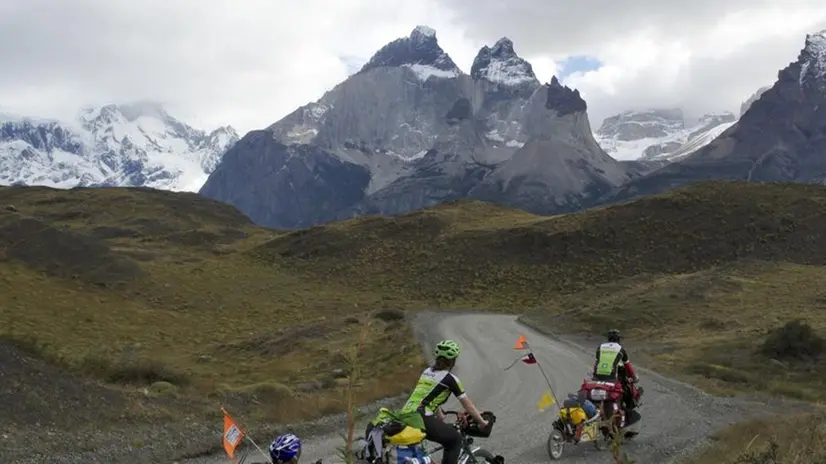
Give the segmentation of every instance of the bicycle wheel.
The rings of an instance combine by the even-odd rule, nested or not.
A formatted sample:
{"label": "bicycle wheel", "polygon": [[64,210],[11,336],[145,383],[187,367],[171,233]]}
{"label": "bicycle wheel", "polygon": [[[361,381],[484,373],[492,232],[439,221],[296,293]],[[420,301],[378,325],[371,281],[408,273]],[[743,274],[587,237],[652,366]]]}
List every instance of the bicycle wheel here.
{"label": "bicycle wheel", "polygon": [[474,461],[478,463],[495,463],[496,461],[494,460],[495,456],[490,452],[484,449],[480,448],[473,453]]}
{"label": "bicycle wheel", "polygon": [[548,438],[547,443],[547,447],[548,453],[550,458],[554,460],[558,460],[562,457],[565,446],[565,441],[562,432],[554,428]]}

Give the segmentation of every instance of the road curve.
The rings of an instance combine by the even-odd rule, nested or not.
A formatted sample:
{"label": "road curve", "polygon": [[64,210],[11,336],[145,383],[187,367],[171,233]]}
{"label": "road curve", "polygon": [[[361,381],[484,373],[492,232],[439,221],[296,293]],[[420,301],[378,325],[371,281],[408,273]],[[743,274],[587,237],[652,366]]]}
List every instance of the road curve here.
{"label": "road curve", "polygon": [[[477,440],[476,444],[504,457],[508,463],[529,464],[549,463],[546,442],[555,413],[554,408],[539,413],[536,404],[547,387],[538,366],[518,363],[508,370],[503,370],[521,355],[512,347],[521,333],[526,335],[537,358],[550,378],[558,398],[576,390],[593,361],[590,346],[587,351],[568,342],[555,340],[517,322],[515,316],[480,314],[437,315],[427,314],[418,317],[414,324],[420,339],[425,346],[431,346],[439,338],[452,338],[460,343],[462,351],[455,371],[479,409],[493,411],[498,418],[491,438]],[[753,408],[741,401],[712,397],[686,385],[638,368],[645,394],[641,410],[642,420],[636,428],[641,434],[624,448],[639,463],[669,463],[686,454],[703,441],[710,433],[745,417],[747,412],[763,408]],[[344,444],[339,432],[330,436],[306,437],[302,461],[311,463],[322,458],[325,464],[341,462],[336,450]],[[567,446],[562,461],[569,463],[610,463],[608,451],[597,451],[591,443],[575,446]],[[181,461],[190,464],[215,464],[228,462],[224,455]],[[445,406],[448,410],[461,408],[454,398]]]}

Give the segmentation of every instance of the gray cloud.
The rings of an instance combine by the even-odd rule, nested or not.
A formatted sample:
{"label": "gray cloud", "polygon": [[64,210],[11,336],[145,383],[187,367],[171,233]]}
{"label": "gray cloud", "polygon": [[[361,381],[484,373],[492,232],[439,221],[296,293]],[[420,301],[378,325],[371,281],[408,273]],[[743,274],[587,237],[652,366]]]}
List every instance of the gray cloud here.
{"label": "gray cloud", "polygon": [[[453,11],[469,41],[490,41],[503,35],[511,36],[522,55],[548,57],[558,60],[571,55],[597,56],[608,68],[589,74],[572,76],[564,80],[565,84],[579,88],[589,105],[589,115],[593,126],[598,126],[603,118],[627,109],[661,106],[679,106],[695,117],[707,112],[726,110],[737,112],[739,105],[759,87],[774,83],[778,70],[795,60],[804,43],[805,34],[826,28],[826,4],[819,0],[729,0],[725,2],[701,0],[691,2],[654,0],[630,0],[619,2],[603,0],[581,0],[573,3],[551,0],[522,0],[507,2],[496,0],[444,0],[444,4]],[[679,46],[687,56],[682,60],[669,53],[661,53],[650,63],[631,72],[637,54],[649,52],[628,44],[622,53],[615,50],[640,35],[646,36],[654,47]],[[713,34],[727,29],[742,32],[742,37],[727,37],[720,35],[714,44]],[[740,46],[728,47],[727,42],[746,42]]]}
{"label": "gray cloud", "polygon": [[396,34],[406,35],[418,20],[428,20],[427,0],[418,5],[400,0],[350,0],[346,2],[319,0],[296,2],[288,0],[83,0],[63,1],[41,0],[0,0],[0,108],[47,116],[70,117],[84,104],[100,104],[146,98],[163,102],[174,115],[207,126],[230,123],[244,130],[265,127],[298,106],[316,98],[347,76],[347,66],[338,56],[370,54]]}
{"label": "gray cloud", "polygon": [[[443,0],[443,4],[452,10],[469,38],[489,41],[507,35],[519,44],[526,55],[545,54],[560,56],[590,54],[612,40],[620,40],[641,30],[647,30],[659,36],[678,37],[691,37],[708,32],[709,26],[719,21],[727,14],[779,6],[778,0],[694,0],[689,2],[677,0],[580,0],[576,1],[550,0]],[[824,8],[819,0],[788,0],[783,2],[786,8]]]}
{"label": "gray cloud", "polygon": [[[148,98],[163,102],[172,113],[193,124],[204,128],[231,123],[243,131],[264,127],[303,104],[316,99],[346,77],[358,60],[365,60],[386,42],[408,34],[416,24],[428,24],[437,30],[440,43],[466,72],[478,48],[506,35],[514,40],[517,52],[533,62],[541,80],[549,81],[554,61],[573,55],[593,55],[606,65],[600,71],[569,76],[564,82],[580,89],[588,102],[592,125],[621,110],[638,107],[676,105],[697,113],[726,109],[733,110],[758,87],[772,83],[778,70],[795,59],[803,44],[804,32],[826,27],[826,5],[820,0],[789,0],[781,5],[768,0],[746,0],[678,2],[649,0],[564,2],[557,0],[349,0],[345,2],[334,0],[140,0],[0,0],[0,110],[24,112],[41,116],[71,116],[80,106]],[[712,40],[719,30],[746,21],[759,21],[742,27],[749,39],[727,51]],[[800,13],[772,27],[767,13],[757,19],[738,19],[734,14],[766,11],[772,8]],[[674,46],[677,53],[665,53],[664,46]],[[637,62],[647,52],[651,62]],[[635,43],[644,34],[650,42]]]}

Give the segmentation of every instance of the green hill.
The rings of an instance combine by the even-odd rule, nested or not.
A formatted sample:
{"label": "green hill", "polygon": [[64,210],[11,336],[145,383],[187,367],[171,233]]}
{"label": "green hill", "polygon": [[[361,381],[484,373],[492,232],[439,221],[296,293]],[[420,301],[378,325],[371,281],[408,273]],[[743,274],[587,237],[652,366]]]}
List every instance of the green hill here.
{"label": "green hill", "polygon": [[[364,364],[371,379],[359,389],[361,401],[398,393],[409,386],[422,360],[400,309],[477,308],[520,313],[536,325],[598,333],[613,325],[627,332],[629,348],[651,365],[718,391],[758,390],[822,400],[824,373],[813,368],[821,355],[791,356],[764,348],[767,332],[802,317],[818,334],[826,330],[826,268],[826,186],[711,182],[699,184],[627,203],[547,218],[475,201],[455,202],[397,217],[367,216],[296,231],[260,229],[233,208],[193,194],[137,189],[54,189],[26,187],[0,188],[0,337],[16,347],[128,397],[143,386],[152,386],[138,417],[152,419],[198,408],[212,412],[221,403],[263,421],[286,421],[342,410],[346,358],[340,353],[356,343],[362,320],[372,320]],[[38,418],[20,413],[9,419],[23,424]],[[111,415],[112,424],[124,418],[120,413]]]}
{"label": "green hill", "polygon": [[627,277],[691,272],[749,259],[819,265],[826,262],[826,254],[820,253],[826,245],[825,189],[817,186],[795,185],[760,185],[744,183],[705,183],[628,203],[572,214],[544,217],[473,201],[453,203],[395,218],[369,216],[284,234],[248,251],[264,262],[277,262],[314,277],[344,281],[367,288],[391,288],[412,299],[430,301],[452,306],[471,304],[511,310],[543,303],[558,293],[569,293]]}
{"label": "green hill", "polygon": [[[224,405],[251,423],[292,421],[342,411],[346,405],[343,385],[349,370],[347,354],[359,338],[363,320],[371,323],[363,354],[363,382],[358,390],[358,400],[369,401],[398,393],[412,382],[423,359],[405,322],[404,306],[384,302],[381,295],[357,293],[335,284],[305,279],[276,264],[262,263],[247,257],[247,251],[278,236],[278,232],[256,227],[232,207],[192,194],[117,188],[59,190],[33,187],[0,187],[0,341],[7,357],[35,356],[63,370],[36,368],[37,362],[3,363],[16,378],[62,378],[39,386],[40,395],[22,395],[9,390],[0,391],[0,406],[8,425],[98,429],[131,421],[192,421],[217,423],[217,408]],[[56,408],[69,385],[77,385],[80,404],[88,404],[86,391],[105,391],[93,410]],[[77,376],[94,383],[82,383]]]}

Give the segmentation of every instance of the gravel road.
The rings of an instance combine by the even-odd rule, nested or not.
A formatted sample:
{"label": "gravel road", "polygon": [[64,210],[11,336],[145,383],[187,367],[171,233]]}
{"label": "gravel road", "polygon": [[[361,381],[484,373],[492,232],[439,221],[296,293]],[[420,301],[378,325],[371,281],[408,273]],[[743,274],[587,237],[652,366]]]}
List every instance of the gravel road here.
{"label": "gravel road", "polygon": [[[480,409],[493,411],[498,419],[491,438],[477,440],[477,444],[506,458],[506,462],[522,464],[549,463],[546,442],[555,413],[553,408],[543,412],[538,412],[536,404],[547,386],[537,366],[518,363],[507,371],[502,370],[521,355],[512,348],[520,333],[526,335],[537,358],[551,379],[555,393],[560,397],[576,390],[592,362],[592,347],[583,348],[570,342],[546,336],[518,322],[514,316],[470,314],[439,315],[420,314],[414,324],[419,337],[427,347],[440,338],[451,338],[461,343],[462,351],[455,371]],[[705,443],[708,435],[739,420],[763,414],[764,408],[760,403],[713,397],[683,383],[668,379],[647,370],[638,368],[645,394],[640,411],[643,420],[635,426],[641,434],[624,448],[639,463],[674,463]],[[326,464],[341,462],[335,450],[343,444],[340,433],[305,438],[303,461],[311,462],[322,458]],[[567,446],[563,461],[569,463],[610,463],[608,451],[598,451],[589,443],[577,447]],[[215,464],[227,462],[224,455],[181,461],[190,464]],[[461,408],[454,398],[445,407],[452,410]]]}

